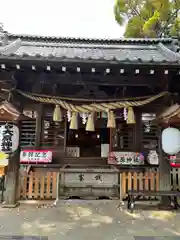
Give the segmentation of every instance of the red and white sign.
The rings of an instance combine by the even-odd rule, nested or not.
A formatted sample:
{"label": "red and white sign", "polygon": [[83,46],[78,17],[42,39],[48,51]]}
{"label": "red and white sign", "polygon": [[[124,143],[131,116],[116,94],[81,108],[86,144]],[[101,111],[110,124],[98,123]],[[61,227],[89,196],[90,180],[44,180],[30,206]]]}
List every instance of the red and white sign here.
{"label": "red and white sign", "polygon": [[20,163],[51,163],[52,161],[52,151],[46,150],[23,150],[22,152],[21,150],[20,157]]}
{"label": "red and white sign", "polygon": [[141,153],[129,152],[110,152],[108,158],[108,164],[123,165],[121,164],[126,165],[143,165],[144,163],[144,157]]}

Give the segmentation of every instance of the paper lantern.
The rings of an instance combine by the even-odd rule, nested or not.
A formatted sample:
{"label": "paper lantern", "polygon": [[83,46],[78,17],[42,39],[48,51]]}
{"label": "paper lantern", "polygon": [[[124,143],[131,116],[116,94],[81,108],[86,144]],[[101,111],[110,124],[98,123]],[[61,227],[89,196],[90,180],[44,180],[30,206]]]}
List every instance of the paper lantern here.
{"label": "paper lantern", "polygon": [[0,151],[8,154],[9,153],[15,152],[17,150],[19,143],[19,129],[16,125],[10,124],[7,123],[7,124],[1,126],[0,129]]}
{"label": "paper lantern", "polygon": [[178,153],[180,150],[180,131],[178,129],[169,127],[170,128],[168,128],[164,130],[163,129],[162,136],[162,148],[165,153],[170,155],[174,155]]}

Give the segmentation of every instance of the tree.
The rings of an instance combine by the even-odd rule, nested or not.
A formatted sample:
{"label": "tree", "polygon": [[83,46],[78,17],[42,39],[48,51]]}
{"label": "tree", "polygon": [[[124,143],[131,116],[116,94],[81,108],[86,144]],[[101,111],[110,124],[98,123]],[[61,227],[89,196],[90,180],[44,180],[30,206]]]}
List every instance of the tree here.
{"label": "tree", "polygon": [[134,38],[143,37],[160,37],[175,36],[180,37],[180,0],[116,0],[114,8],[114,12],[116,21],[122,26],[127,23],[125,32],[124,36],[127,37],[136,37]]}

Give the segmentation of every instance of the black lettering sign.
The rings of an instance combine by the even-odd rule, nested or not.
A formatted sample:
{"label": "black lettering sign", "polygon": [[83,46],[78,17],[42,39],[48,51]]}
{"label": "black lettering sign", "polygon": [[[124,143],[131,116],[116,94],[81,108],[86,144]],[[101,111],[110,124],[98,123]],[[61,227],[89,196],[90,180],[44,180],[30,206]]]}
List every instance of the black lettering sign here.
{"label": "black lettering sign", "polygon": [[125,163],[125,157],[123,155],[121,158],[120,156],[120,161],[121,163]]}
{"label": "black lettering sign", "polygon": [[134,162],[137,163],[139,163],[139,156],[135,156],[134,158]]}
{"label": "black lettering sign", "polygon": [[42,158],[46,158],[47,156],[47,152],[42,152]]}
{"label": "black lettering sign", "polygon": [[2,137],[1,150],[4,152],[12,152],[12,143],[13,129],[13,125],[7,124],[4,127],[4,129],[2,133],[3,136]]}
{"label": "black lettering sign", "polygon": [[102,181],[102,176],[99,174],[95,176],[95,179],[98,180]]}
{"label": "black lettering sign", "polygon": [[29,152],[28,155],[29,158],[32,158],[34,156],[34,152]]}
{"label": "black lettering sign", "polygon": [[84,174],[80,174],[78,175],[79,181],[83,182],[81,181],[84,181]]}
{"label": "black lettering sign", "polygon": [[131,157],[127,157],[127,163],[132,162],[132,158]]}
{"label": "black lettering sign", "polygon": [[28,153],[24,152],[22,153],[23,157],[26,157],[28,155],[26,154]]}
{"label": "black lettering sign", "polygon": [[35,158],[39,158],[40,157],[40,153],[39,152],[35,152]]}

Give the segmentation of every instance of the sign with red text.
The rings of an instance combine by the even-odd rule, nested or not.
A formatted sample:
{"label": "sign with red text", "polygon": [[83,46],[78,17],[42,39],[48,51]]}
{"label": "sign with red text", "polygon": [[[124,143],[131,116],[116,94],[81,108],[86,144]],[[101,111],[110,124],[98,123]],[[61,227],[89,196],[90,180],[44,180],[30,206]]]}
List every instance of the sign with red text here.
{"label": "sign with red text", "polygon": [[22,152],[21,150],[20,157],[20,163],[51,163],[52,161],[52,151],[46,150],[23,150]]}
{"label": "sign with red text", "polygon": [[121,164],[126,165],[143,165],[144,163],[144,157],[141,153],[129,152],[110,152],[108,158],[108,164],[112,164],[121,165]]}

